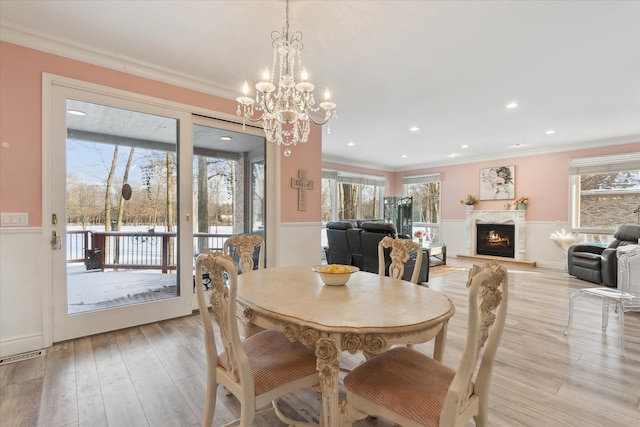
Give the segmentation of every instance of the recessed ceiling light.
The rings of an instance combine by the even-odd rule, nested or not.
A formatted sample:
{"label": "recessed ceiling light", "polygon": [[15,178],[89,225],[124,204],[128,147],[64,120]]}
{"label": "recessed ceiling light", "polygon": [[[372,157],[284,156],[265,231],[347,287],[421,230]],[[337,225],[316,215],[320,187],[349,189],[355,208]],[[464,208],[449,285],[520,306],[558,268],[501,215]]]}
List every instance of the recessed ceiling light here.
{"label": "recessed ceiling light", "polygon": [[448,157],[452,158],[458,156],[458,154],[454,153],[453,153],[448,156]]}
{"label": "recessed ceiling light", "polygon": [[347,146],[355,146],[355,143],[353,142],[349,142],[348,141]]}
{"label": "recessed ceiling light", "polygon": [[420,130],[420,128],[416,126],[414,126],[408,129],[412,132],[416,132]]}
{"label": "recessed ceiling light", "polygon": [[545,133],[545,134],[550,135],[555,133],[555,130],[547,130]]}
{"label": "recessed ceiling light", "polygon": [[81,116],[85,116],[86,114],[85,112],[78,110],[74,110],[71,109],[67,110],[67,112],[72,115]]}
{"label": "recessed ceiling light", "polygon": [[465,145],[462,145],[461,148],[465,149],[469,147],[466,143]]}
{"label": "recessed ceiling light", "polygon": [[519,144],[518,142],[518,144],[514,144],[510,147],[516,148],[519,148],[524,146],[524,144]]}
{"label": "recessed ceiling light", "polygon": [[518,107],[518,103],[516,102],[512,102],[508,104],[507,103],[506,108],[511,109]]}
{"label": "recessed ceiling light", "polygon": [[224,141],[228,141],[232,140],[232,137],[230,136],[221,136],[220,139]]}
{"label": "recessed ceiling light", "polygon": [[409,156],[405,154],[403,154],[402,153],[401,158],[406,158]]}

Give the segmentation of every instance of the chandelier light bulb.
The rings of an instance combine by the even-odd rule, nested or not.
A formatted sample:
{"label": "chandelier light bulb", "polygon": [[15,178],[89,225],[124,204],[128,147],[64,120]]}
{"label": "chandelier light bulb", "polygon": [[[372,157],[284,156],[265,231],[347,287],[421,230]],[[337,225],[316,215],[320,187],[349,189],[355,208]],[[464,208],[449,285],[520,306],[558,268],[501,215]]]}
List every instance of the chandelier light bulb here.
{"label": "chandelier light bulb", "polygon": [[266,67],[263,73],[263,81],[267,82],[270,81],[270,75],[268,67],[267,69]]}
{"label": "chandelier light bulb", "polygon": [[306,81],[308,77],[308,75],[306,70],[307,69],[303,67],[301,73],[301,79],[302,81]]}
{"label": "chandelier light bulb", "polygon": [[245,96],[249,94],[249,88],[248,83],[245,79],[242,89],[243,93]]}
{"label": "chandelier light bulb", "polygon": [[324,93],[324,99],[328,101],[329,100],[331,99],[331,94],[328,88],[327,87]]}

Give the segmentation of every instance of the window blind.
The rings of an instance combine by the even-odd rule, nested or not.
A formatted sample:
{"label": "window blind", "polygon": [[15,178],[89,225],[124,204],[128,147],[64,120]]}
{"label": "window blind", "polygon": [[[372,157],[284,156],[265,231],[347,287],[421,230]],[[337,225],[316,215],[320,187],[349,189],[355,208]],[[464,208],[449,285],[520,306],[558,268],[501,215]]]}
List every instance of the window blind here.
{"label": "window blind", "polygon": [[613,172],[618,172],[632,170],[640,170],[640,152],[594,157],[569,159],[569,175],[580,175],[599,174]]}
{"label": "window blind", "polygon": [[323,170],[322,175],[323,179],[334,179],[341,183],[351,184],[368,185],[383,187],[386,185],[386,181],[384,177],[373,176],[344,174],[337,171],[327,171]]}
{"label": "window blind", "polygon": [[436,182],[441,181],[441,177],[439,173],[435,174],[430,174],[426,175],[414,176],[403,177],[403,184],[414,184],[430,182]]}

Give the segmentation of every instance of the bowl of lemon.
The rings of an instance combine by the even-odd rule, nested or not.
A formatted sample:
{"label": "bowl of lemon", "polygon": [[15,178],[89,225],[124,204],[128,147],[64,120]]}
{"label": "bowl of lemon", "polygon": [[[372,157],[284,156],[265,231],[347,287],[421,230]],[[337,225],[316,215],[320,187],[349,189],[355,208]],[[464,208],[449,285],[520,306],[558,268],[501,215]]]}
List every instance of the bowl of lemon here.
{"label": "bowl of lemon", "polygon": [[325,284],[331,286],[341,286],[347,283],[353,273],[359,271],[358,267],[346,265],[334,264],[330,264],[328,265],[319,265],[312,268],[320,277]]}

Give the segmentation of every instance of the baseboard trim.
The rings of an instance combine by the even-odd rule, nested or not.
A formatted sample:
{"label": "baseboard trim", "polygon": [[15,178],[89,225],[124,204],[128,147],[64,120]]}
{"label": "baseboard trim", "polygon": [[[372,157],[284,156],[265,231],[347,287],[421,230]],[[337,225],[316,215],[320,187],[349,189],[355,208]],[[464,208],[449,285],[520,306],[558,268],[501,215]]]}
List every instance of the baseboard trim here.
{"label": "baseboard trim", "polygon": [[43,334],[39,333],[37,334],[29,335],[17,338],[0,341],[0,358],[5,358],[9,356],[18,355],[22,353],[30,352],[40,350],[43,348]]}

